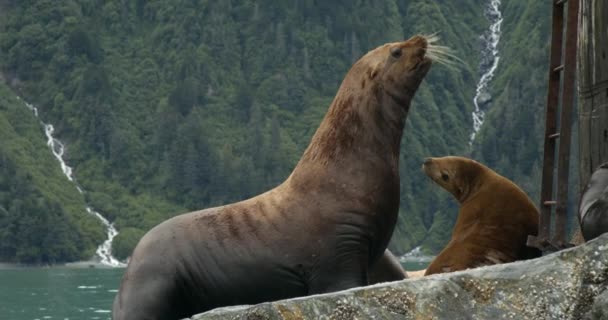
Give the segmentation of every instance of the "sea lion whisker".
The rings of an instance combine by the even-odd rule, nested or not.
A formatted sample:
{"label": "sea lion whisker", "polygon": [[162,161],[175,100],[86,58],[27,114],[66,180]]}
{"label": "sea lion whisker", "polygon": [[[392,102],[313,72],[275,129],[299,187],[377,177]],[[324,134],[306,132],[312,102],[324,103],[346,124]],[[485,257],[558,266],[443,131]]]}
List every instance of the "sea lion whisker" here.
{"label": "sea lion whisker", "polygon": [[426,56],[428,57],[432,57],[448,61],[452,63],[461,63],[465,64],[460,60],[456,59],[453,57],[445,54],[441,52],[431,51],[427,51]]}
{"label": "sea lion whisker", "polygon": [[442,49],[449,50],[447,51],[451,50],[451,48],[447,46],[439,45],[437,45],[433,44],[429,46],[429,48]]}
{"label": "sea lion whisker", "polygon": [[431,44],[440,40],[440,39],[439,35],[438,37],[439,31],[438,31],[428,35],[423,35],[423,37],[427,42],[427,44]]}
{"label": "sea lion whisker", "polygon": [[438,46],[432,45],[426,48],[428,49],[425,50],[430,51],[437,52],[456,57],[455,52],[454,54],[453,50],[448,47],[442,46]]}
{"label": "sea lion whisker", "polygon": [[449,52],[447,52],[443,50],[436,50],[432,48],[431,49],[427,49],[426,56],[436,61],[441,63],[442,61],[446,63],[450,64],[454,66],[460,65],[467,66],[467,63],[455,55]]}
{"label": "sea lion whisker", "polygon": [[427,45],[431,45],[439,41],[441,39],[437,36],[431,36],[433,37],[425,38],[427,42]]}
{"label": "sea lion whisker", "polygon": [[426,52],[433,52],[444,55],[450,55],[454,56],[455,55],[451,52],[447,50],[434,48],[431,47],[426,49]]}
{"label": "sea lion whisker", "polygon": [[462,59],[456,55],[454,51],[449,48],[445,47],[431,46],[432,47],[427,48],[427,51],[430,51],[435,52],[449,56],[457,60],[462,61]]}
{"label": "sea lion whisker", "polygon": [[444,57],[436,55],[432,53],[428,54],[427,53],[427,57],[433,61],[450,68],[455,68],[457,67],[457,63]]}
{"label": "sea lion whisker", "polygon": [[453,52],[453,50],[446,46],[438,45],[434,44],[439,41],[440,37],[438,35],[439,32],[435,32],[431,34],[422,36],[427,40],[426,54],[430,59],[446,66],[455,67],[459,64],[466,66],[467,64]]}
{"label": "sea lion whisker", "polygon": [[425,49],[429,50],[440,51],[445,52],[450,54],[454,54],[454,50],[451,48],[446,46],[431,44],[433,45],[430,45]]}
{"label": "sea lion whisker", "polygon": [[427,49],[426,54],[433,54],[437,56],[445,57],[449,57],[445,52],[436,50],[428,50]]}
{"label": "sea lion whisker", "polygon": [[445,67],[446,68],[453,71],[457,71],[459,68],[455,64],[448,62],[440,60],[434,59],[430,59],[434,62]]}

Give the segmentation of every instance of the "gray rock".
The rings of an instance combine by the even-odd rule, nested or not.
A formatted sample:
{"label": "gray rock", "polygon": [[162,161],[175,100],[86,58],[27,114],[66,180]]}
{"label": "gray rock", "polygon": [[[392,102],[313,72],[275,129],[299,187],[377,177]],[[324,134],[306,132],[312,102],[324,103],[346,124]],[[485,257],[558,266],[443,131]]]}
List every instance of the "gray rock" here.
{"label": "gray rock", "polygon": [[586,244],[536,259],[414,279],[381,284],[333,293],[264,303],[258,305],[221,308],[194,316],[193,320],[237,319],[260,320],[283,319],[287,320],[304,319],[326,319],[330,320],[363,319],[562,319],[608,319],[608,233]]}
{"label": "gray rock", "polygon": [[586,319],[597,320],[608,319],[608,291],[604,291],[604,292],[596,297],[591,309],[591,310],[588,314]]}

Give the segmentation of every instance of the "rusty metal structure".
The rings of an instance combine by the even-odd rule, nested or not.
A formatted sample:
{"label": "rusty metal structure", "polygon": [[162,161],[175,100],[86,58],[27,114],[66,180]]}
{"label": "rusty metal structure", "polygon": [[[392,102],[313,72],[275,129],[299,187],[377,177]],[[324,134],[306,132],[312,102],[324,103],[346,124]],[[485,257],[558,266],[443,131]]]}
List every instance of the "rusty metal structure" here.
{"label": "rusty metal structure", "polygon": [[[565,238],[566,232],[569,170],[569,162],[571,135],[572,113],[575,94],[575,89],[578,15],[579,11],[579,0],[553,0],[551,52],[549,74],[549,83],[547,97],[545,134],[540,209],[541,213],[538,236],[528,236],[528,246],[535,247],[546,253],[560,250],[569,246]],[[551,220],[553,211],[555,219],[553,238],[551,234],[552,229]],[[554,177],[557,176],[557,184]]]}

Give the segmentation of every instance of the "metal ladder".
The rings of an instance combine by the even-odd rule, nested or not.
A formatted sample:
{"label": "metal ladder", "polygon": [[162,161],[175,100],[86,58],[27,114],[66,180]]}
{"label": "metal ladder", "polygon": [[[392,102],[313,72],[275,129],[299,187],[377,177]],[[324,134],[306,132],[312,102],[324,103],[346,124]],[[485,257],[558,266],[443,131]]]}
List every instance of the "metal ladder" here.
{"label": "metal ladder", "polygon": [[[557,251],[570,246],[565,240],[566,234],[570,144],[571,138],[572,112],[576,71],[577,28],[579,5],[579,0],[553,0],[551,51],[548,92],[547,97],[545,134],[540,209],[541,213],[538,236],[528,236],[527,246],[539,248],[543,253]],[[554,199],[554,183],[556,150],[558,154],[557,171],[557,189],[556,195]],[[555,226],[553,239],[551,237],[551,215],[555,206]],[[566,29],[564,31],[564,16],[567,11]],[[559,119],[556,115],[561,110]],[[559,140],[559,148],[557,149],[557,140]],[[560,89],[560,82],[564,85]]]}

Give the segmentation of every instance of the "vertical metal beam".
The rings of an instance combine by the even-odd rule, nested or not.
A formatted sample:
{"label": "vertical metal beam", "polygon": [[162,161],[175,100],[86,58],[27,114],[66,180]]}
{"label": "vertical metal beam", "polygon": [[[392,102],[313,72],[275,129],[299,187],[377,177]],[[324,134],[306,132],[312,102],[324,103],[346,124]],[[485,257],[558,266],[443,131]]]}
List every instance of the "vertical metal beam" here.
{"label": "vertical metal beam", "polygon": [[543,246],[549,241],[552,207],[555,159],[555,154],[556,140],[549,137],[556,133],[557,127],[557,108],[559,99],[560,79],[560,69],[562,57],[563,18],[564,12],[562,4],[554,3],[552,11],[552,33],[551,52],[549,74],[549,84],[547,98],[546,113],[545,136],[542,177],[540,210],[541,212],[537,244]]}
{"label": "vertical metal beam", "polygon": [[555,228],[555,235],[552,241],[559,249],[566,245],[566,241],[565,237],[566,233],[567,209],[569,182],[569,160],[571,140],[572,116],[576,70],[577,31],[579,4],[579,0],[568,0],[565,50],[564,65],[563,84],[561,102],[560,133],[558,167],[557,200]]}

